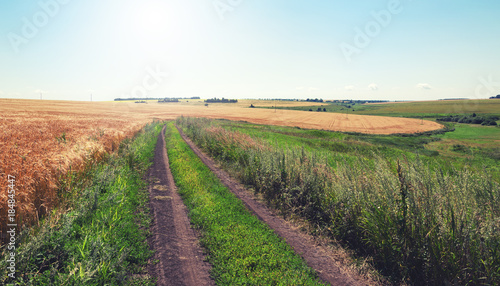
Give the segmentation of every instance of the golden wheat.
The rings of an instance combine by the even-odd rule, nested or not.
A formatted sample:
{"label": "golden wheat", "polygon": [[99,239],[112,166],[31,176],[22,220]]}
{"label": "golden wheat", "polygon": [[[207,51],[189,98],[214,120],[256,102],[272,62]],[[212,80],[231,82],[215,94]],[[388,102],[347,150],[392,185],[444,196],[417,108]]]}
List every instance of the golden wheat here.
{"label": "golden wheat", "polygon": [[70,171],[80,172],[87,163],[100,160],[104,154],[116,150],[122,139],[131,136],[136,132],[149,120],[145,117],[141,118],[134,118],[122,112],[104,112],[94,108],[91,104],[82,105],[76,110],[69,109],[63,105],[52,102],[28,101],[2,100],[0,109],[1,113],[0,118],[0,146],[2,150],[0,157],[0,202],[0,225],[2,225],[2,237],[4,237],[8,210],[7,199],[8,175],[15,177],[16,222],[19,227],[35,223],[58,204],[57,188],[60,177]]}

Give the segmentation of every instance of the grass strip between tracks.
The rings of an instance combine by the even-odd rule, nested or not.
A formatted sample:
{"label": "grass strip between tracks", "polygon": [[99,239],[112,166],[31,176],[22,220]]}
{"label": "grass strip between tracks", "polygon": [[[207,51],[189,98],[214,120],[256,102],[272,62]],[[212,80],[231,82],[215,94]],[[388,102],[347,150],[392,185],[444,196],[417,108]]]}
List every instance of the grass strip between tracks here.
{"label": "grass strip between tracks", "polygon": [[315,272],[307,266],[303,259],[294,253],[291,247],[280,238],[266,225],[248,211],[240,200],[236,198],[200,160],[183,140],[173,124],[169,123],[167,127],[166,136],[167,148],[171,169],[177,186],[185,204],[189,210],[190,219],[194,226],[201,231],[201,242],[208,252],[208,260],[213,266],[211,274],[218,285],[321,285]]}

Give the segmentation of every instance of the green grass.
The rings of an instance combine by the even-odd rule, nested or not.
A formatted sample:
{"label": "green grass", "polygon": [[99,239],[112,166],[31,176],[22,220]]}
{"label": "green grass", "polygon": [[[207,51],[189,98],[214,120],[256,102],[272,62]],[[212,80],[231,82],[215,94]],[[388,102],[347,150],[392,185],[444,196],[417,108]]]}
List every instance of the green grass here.
{"label": "green grass", "polygon": [[[71,192],[64,194],[65,202],[59,209],[55,210],[44,219],[40,226],[25,230],[21,235],[21,242],[17,249],[16,262],[16,285],[153,285],[153,279],[145,274],[145,266],[152,253],[147,243],[150,220],[148,205],[148,195],[143,177],[149,166],[153,156],[157,136],[162,128],[159,124],[149,124],[133,141],[125,140],[120,147],[119,154],[112,155],[101,164],[90,166],[83,174],[69,174],[67,180],[62,181],[61,192]],[[5,259],[1,259],[0,266],[2,284],[13,282],[6,279],[6,268]],[[4,249],[2,257],[7,254]]]}
{"label": "green grass", "polygon": [[500,141],[500,128],[496,127],[465,124],[455,124],[455,131],[444,134],[437,136],[443,139],[471,140],[481,144],[485,142],[490,142],[491,140],[495,140]]}
{"label": "green grass", "polygon": [[460,162],[461,165],[466,165],[475,166],[476,169],[484,167],[490,170],[497,181],[500,177],[500,128],[496,127],[466,124],[460,124],[454,124],[454,131],[434,136],[440,141],[431,142],[426,148],[440,153],[442,157],[449,161],[453,161]]}
{"label": "green grass", "polygon": [[[498,147],[498,143],[500,128],[477,125],[469,125],[465,128],[460,124],[446,123],[447,130],[417,135],[377,135],[335,132],[327,131],[302,129],[290,127],[270,126],[220,120],[212,123],[228,130],[239,132],[264,141],[266,145],[284,147],[302,148],[307,151],[324,152],[329,152],[330,164],[334,165],[340,160],[351,160],[361,156],[368,158],[372,158],[374,154],[379,154],[388,160],[394,162],[399,158],[406,157],[413,160],[418,156],[426,163],[447,171],[453,168],[461,169],[467,166],[479,171],[486,167],[490,169],[494,178],[500,182],[500,165],[497,160],[500,159],[500,151]],[[457,144],[471,145],[472,139],[468,141],[463,136],[464,128],[478,142],[482,141],[483,145],[473,146],[474,156],[466,156],[462,153],[451,151],[452,145]],[[458,139],[453,141],[446,140],[447,137]]]}
{"label": "green grass", "polygon": [[414,158],[417,154],[429,157],[435,157],[438,152],[426,149],[425,144],[438,140],[430,134],[419,136],[379,135],[353,134],[318,130],[299,129],[290,127],[269,126],[221,120],[214,124],[219,125],[228,130],[244,133],[250,136],[264,141],[266,145],[283,148],[300,148],[307,151],[322,152],[329,152],[330,156],[330,164],[335,165],[340,160],[346,160],[350,161],[356,159],[361,153],[364,157],[371,158],[376,153],[384,153],[385,157],[393,159],[394,161],[403,156]]}
{"label": "green grass", "polygon": [[[262,194],[268,203],[286,215],[294,215],[302,217],[309,221],[319,233],[329,235],[355,251],[361,256],[369,256],[382,274],[387,275],[396,283],[403,281],[413,285],[441,285],[448,284],[495,285],[500,283],[500,196],[498,178],[494,179],[495,172],[491,170],[499,161],[487,161],[485,166],[479,164],[480,153],[474,160],[418,154],[425,141],[439,135],[388,137],[342,134],[282,127],[263,126],[201,119],[180,118],[176,121],[194,141],[246,184]],[[398,142],[391,142],[390,138],[397,138]],[[406,142],[415,146],[404,146]]]}
{"label": "green grass", "polygon": [[190,221],[202,232],[201,244],[208,250],[208,260],[213,266],[211,274],[218,285],[321,285],[315,274],[300,257],[294,254],[293,250],[266,225],[261,222],[247,210],[241,201],[234,196],[202,162],[192,151],[182,139],[173,125],[169,123],[166,136],[168,154],[173,175],[182,197],[189,210]]}
{"label": "green grass", "polygon": [[433,118],[442,116],[462,114],[473,114],[471,113],[497,115],[500,113],[500,100],[455,100],[451,101],[447,100],[442,101],[411,102],[399,103],[394,103],[370,105],[366,105],[366,109],[361,111],[359,114],[382,115],[389,116],[424,118],[429,117]]}

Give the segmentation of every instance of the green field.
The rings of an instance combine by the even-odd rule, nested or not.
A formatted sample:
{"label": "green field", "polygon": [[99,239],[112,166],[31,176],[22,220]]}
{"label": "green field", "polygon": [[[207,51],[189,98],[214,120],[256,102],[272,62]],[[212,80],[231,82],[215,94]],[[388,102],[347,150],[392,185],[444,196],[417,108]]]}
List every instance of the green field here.
{"label": "green field", "polygon": [[[364,104],[342,103],[331,103],[327,106],[322,105],[314,106],[280,106],[279,102],[276,103],[277,108],[284,109],[299,110],[317,112],[319,107],[322,111],[324,107],[327,112],[346,113],[364,115],[372,115],[419,118],[434,118],[442,116],[461,114],[470,114],[475,113],[479,114],[500,115],[500,100],[496,99],[488,100],[448,100],[436,101],[414,102],[386,103],[380,104]],[[275,108],[273,107],[264,107],[267,108]]]}
{"label": "green field", "polygon": [[481,144],[485,144],[500,140],[500,129],[494,127],[484,126],[465,124],[456,124],[454,132],[450,132],[439,136],[440,138],[445,139],[470,140],[470,142]]}
{"label": "green field", "polygon": [[454,131],[434,136],[439,140],[426,145],[426,149],[438,152],[444,157],[450,160],[457,160],[473,162],[477,165],[484,165],[495,170],[499,170],[500,150],[500,128],[486,126],[466,124],[454,124]]}
{"label": "green field", "polygon": [[[450,137],[478,136],[491,143],[498,135],[496,127],[457,126],[457,133],[429,134],[418,136],[386,136],[351,134],[283,127],[257,125],[237,122],[181,118],[176,121],[194,141],[242,181],[262,195],[269,205],[277,209],[285,216],[299,216],[310,222],[319,233],[324,234],[352,249],[362,257],[369,257],[380,271],[395,283],[405,282],[414,285],[473,284],[494,285],[500,283],[500,223],[499,160],[488,156],[484,148],[480,147],[482,151],[463,156],[460,147],[443,154],[429,149],[429,145]],[[480,128],[474,136],[468,128]]]}

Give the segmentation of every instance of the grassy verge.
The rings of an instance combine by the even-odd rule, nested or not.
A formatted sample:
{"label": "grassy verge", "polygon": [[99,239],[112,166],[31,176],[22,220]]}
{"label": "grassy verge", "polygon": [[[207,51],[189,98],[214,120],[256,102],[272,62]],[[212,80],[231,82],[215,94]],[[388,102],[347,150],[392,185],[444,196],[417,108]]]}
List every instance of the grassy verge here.
{"label": "grassy verge", "polygon": [[395,283],[404,282],[415,285],[443,285],[448,284],[497,285],[500,281],[500,198],[499,185],[488,169],[474,169],[469,165],[444,165],[446,160],[420,155],[400,149],[373,143],[367,144],[357,140],[345,141],[352,135],[281,128],[276,132],[267,127],[247,125],[246,129],[239,127],[243,124],[200,119],[180,118],[176,121],[196,143],[263,196],[270,204],[287,215],[299,216],[308,220],[321,232],[339,240],[363,256],[370,256],[377,267],[384,274],[390,276]]}
{"label": "grassy verge", "polygon": [[202,233],[201,243],[209,251],[208,259],[213,266],[212,274],[218,285],[322,285],[318,281],[315,274],[305,263],[301,258],[266,225],[261,222],[246,209],[241,201],[234,196],[202,162],[192,151],[182,139],[173,124],[168,124],[166,137],[168,154],[173,175],[182,197],[190,212],[190,218],[192,222]]}
{"label": "grassy verge", "polygon": [[103,163],[88,169],[79,177],[88,179],[73,183],[72,195],[67,195],[64,209],[55,210],[37,227],[25,230],[21,235],[21,242],[16,251],[16,281],[9,281],[7,276],[6,249],[3,250],[0,265],[1,285],[14,282],[18,285],[153,285],[153,280],[145,274],[145,266],[152,253],[146,241],[150,222],[147,205],[148,195],[143,177],[150,165],[157,137],[161,129],[160,124],[149,124],[132,140],[125,140],[121,145],[118,154],[112,155]]}

